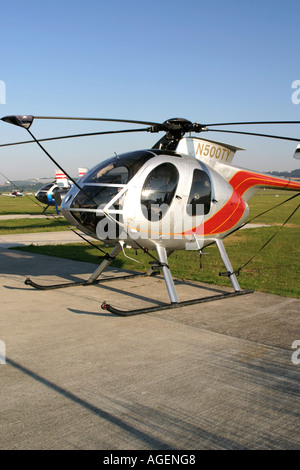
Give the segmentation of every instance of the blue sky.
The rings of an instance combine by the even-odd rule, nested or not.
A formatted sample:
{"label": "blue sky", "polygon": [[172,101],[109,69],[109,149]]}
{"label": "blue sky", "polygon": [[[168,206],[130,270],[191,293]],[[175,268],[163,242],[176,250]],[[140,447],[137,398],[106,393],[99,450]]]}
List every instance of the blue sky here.
{"label": "blue sky", "polygon": [[[184,117],[192,121],[207,122],[274,120],[300,120],[300,105],[292,104],[292,82],[300,79],[299,42],[299,23],[300,5],[298,1],[192,0],[154,0],[102,1],[54,0],[50,2],[14,0],[1,5],[1,17],[0,80],[6,84],[5,103],[0,103],[0,116],[12,114],[97,117],[146,120],[161,122],[171,117]],[[152,146],[162,134],[130,134],[44,144],[47,149],[74,177],[79,166],[90,167],[113,154]],[[204,137],[230,143],[247,149],[236,155],[234,164],[259,171],[278,170],[291,170],[300,167],[299,162],[291,157],[297,144],[266,139],[208,133]],[[35,144],[0,149],[0,171],[12,179],[49,176],[55,174],[53,165]],[[35,121],[31,129],[37,138],[72,133],[127,128],[119,125],[72,122],[47,122]],[[25,130],[0,122],[0,143],[29,139]],[[270,127],[253,127],[247,130],[300,137],[300,125]]]}

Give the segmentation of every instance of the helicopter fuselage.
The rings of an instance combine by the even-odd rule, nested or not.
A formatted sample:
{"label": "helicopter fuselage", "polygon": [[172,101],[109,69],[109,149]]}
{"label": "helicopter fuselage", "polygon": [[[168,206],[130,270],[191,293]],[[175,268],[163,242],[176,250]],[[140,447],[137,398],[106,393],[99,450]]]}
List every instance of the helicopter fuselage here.
{"label": "helicopter fuselage", "polygon": [[[180,140],[176,152],[157,148],[126,153],[109,159],[97,165],[85,174],[78,182],[80,189],[74,185],[62,202],[61,211],[68,221],[90,236],[103,241],[108,245],[115,245],[120,242],[135,248],[151,249],[162,246],[168,250],[200,250],[205,246],[225,237],[240,227],[246,220],[249,214],[248,199],[254,195],[258,189],[268,187],[300,190],[300,184],[271,176],[241,169],[230,164],[236,151],[241,149],[216,142],[195,138],[185,138]],[[178,150],[186,150],[189,154]]]}
{"label": "helicopter fuselage", "polygon": [[49,206],[53,206],[56,204],[55,197],[55,196],[59,196],[61,200],[66,194],[67,194],[71,186],[65,187],[60,186],[56,183],[48,183],[40,188],[36,193],[35,196],[38,201]]}
{"label": "helicopter fuselage", "polygon": [[105,161],[92,169],[79,181],[81,192],[74,186],[69,192],[62,203],[61,210],[66,218],[85,233],[114,246],[119,240],[131,246],[151,249],[160,244],[169,250],[182,249],[199,249],[228,234],[247,219],[249,210],[247,204],[228,182],[214,169],[193,157],[179,153],[152,149],[124,154]]}

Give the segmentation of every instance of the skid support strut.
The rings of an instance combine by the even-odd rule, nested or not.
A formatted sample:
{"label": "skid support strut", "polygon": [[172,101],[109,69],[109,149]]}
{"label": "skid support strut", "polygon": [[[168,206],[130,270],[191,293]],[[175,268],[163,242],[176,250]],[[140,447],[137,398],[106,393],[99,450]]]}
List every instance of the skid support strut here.
{"label": "skid support strut", "polygon": [[156,249],[160,264],[165,281],[171,303],[177,303],[179,300],[174,283],[171,273],[170,269],[167,262],[167,255],[165,247],[157,246]]}
{"label": "skid support strut", "polygon": [[89,278],[87,281],[87,284],[91,284],[95,282],[97,279],[110,264],[115,259],[122,249],[120,243],[113,248],[113,249],[109,255],[104,258],[102,262]]}
{"label": "skid support strut", "polygon": [[216,243],[222,259],[226,269],[228,271],[224,273],[220,273],[220,275],[228,276],[232,284],[234,289],[236,292],[241,291],[238,281],[234,272],[233,271],[230,261],[227,254],[222,240],[217,238]]}

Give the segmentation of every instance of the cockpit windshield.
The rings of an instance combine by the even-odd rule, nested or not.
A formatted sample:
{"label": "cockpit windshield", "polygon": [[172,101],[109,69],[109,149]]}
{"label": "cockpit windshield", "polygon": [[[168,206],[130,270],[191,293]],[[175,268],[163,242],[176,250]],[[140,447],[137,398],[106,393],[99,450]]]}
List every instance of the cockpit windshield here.
{"label": "cockpit windshield", "polygon": [[48,191],[53,185],[53,183],[49,183],[45,185],[40,189],[43,191]]}
{"label": "cockpit windshield", "polygon": [[146,161],[155,156],[155,154],[149,151],[135,151],[137,152],[132,152],[113,157],[105,161],[98,165],[89,172],[84,179],[84,184],[93,184],[97,183],[106,184],[127,184],[130,180],[139,170]]}

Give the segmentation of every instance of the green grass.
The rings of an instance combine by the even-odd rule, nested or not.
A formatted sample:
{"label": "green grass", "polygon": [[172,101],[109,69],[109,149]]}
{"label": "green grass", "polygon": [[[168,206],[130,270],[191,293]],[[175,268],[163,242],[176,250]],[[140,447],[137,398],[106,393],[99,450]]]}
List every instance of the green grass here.
{"label": "green grass", "polygon": [[[299,258],[300,248],[297,242],[299,235],[299,228],[283,228],[270,244],[247,265],[241,272],[238,278],[241,288],[271,293],[283,296],[300,298]],[[176,251],[169,258],[169,263],[172,273],[175,278],[194,280],[217,285],[232,286],[228,278],[219,276],[219,272],[225,270],[216,246],[213,245],[205,249],[206,254],[202,255],[201,260],[202,267],[200,270],[200,258],[197,252],[187,251]],[[263,227],[261,228],[244,230],[233,234],[224,241],[225,246],[234,270],[238,269],[252,257],[277,229],[273,227],[269,228]],[[99,264],[100,251],[86,243],[62,245],[34,246],[19,248],[26,251]],[[139,261],[139,264],[125,258],[123,254],[119,255],[112,265],[118,267],[129,270],[144,271],[148,269],[151,258],[139,250],[128,249],[125,254]],[[111,251],[99,242],[99,247],[108,252]]]}
{"label": "green grass", "polygon": [[[297,192],[269,190],[265,190],[258,193],[249,201],[250,213],[249,219],[275,206],[297,194]],[[296,208],[300,201],[300,196],[299,196],[263,215],[254,220],[253,223],[276,224],[282,224],[285,218],[292,212],[293,208]],[[296,213],[292,218],[293,223],[300,225],[300,213]]]}
{"label": "green grass", "polygon": [[65,219],[61,218],[58,219],[50,217],[46,219],[25,218],[9,220],[0,220],[0,236],[3,235],[26,233],[42,232],[57,231],[68,230],[70,227],[70,225]]}
{"label": "green grass", "polygon": [[[70,224],[62,217],[57,217],[56,212],[54,207],[48,207],[46,214],[49,218],[23,218],[4,220],[0,220],[0,235],[41,232],[68,230]],[[24,214],[35,215],[41,215],[45,206],[41,205],[35,198],[33,194],[29,196],[19,197],[14,198],[2,196],[0,198],[0,215],[20,215]]]}
{"label": "green grass", "polygon": [[[41,214],[43,210],[46,206],[44,206],[38,202],[33,193],[32,195],[26,195],[22,197],[12,197],[0,196],[0,215],[15,214],[28,214],[32,215],[37,214]],[[47,210],[47,214],[55,214],[56,212],[54,207],[49,207]]]}
{"label": "green grass", "polygon": [[[242,288],[271,293],[289,297],[300,298],[300,248],[299,244],[300,212],[299,209],[266,248],[259,254],[242,270],[238,279]],[[278,229],[292,211],[299,203],[299,197],[255,220],[254,223],[269,224],[273,226],[253,229],[247,229],[236,232],[224,240],[225,245],[234,270],[239,268],[258,252],[261,247]],[[176,251],[169,258],[169,264],[174,277],[200,281],[220,285],[231,285],[229,278],[219,276],[219,271],[225,271],[221,260],[216,245],[204,249],[208,253],[202,256],[202,266],[200,270],[200,259],[197,252],[184,251]],[[57,246],[31,246],[18,249],[39,253],[95,263],[99,263],[100,251],[85,243]],[[294,193],[273,191],[262,191],[250,200],[250,218],[259,213],[289,198]],[[150,257],[138,250],[137,256],[135,250],[126,250],[127,255],[140,261],[139,264],[131,261],[120,254],[113,265],[125,269],[143,271],[149,268]],[[27,231],[37,230],[46,228],[33,220],[29,220],[27,226],[23,220],[18,220],[12,229],[15,234],[17,229]],[[65,226],[56,227],[57,230],[66,229],[69,223],[65,222]],[[99,246],[110,252],[103,244],[99,242]],[[4,221],[0,221],[4,231],[9,228],[2,225]],[[51,228],[51,222],[47,227]]]}

